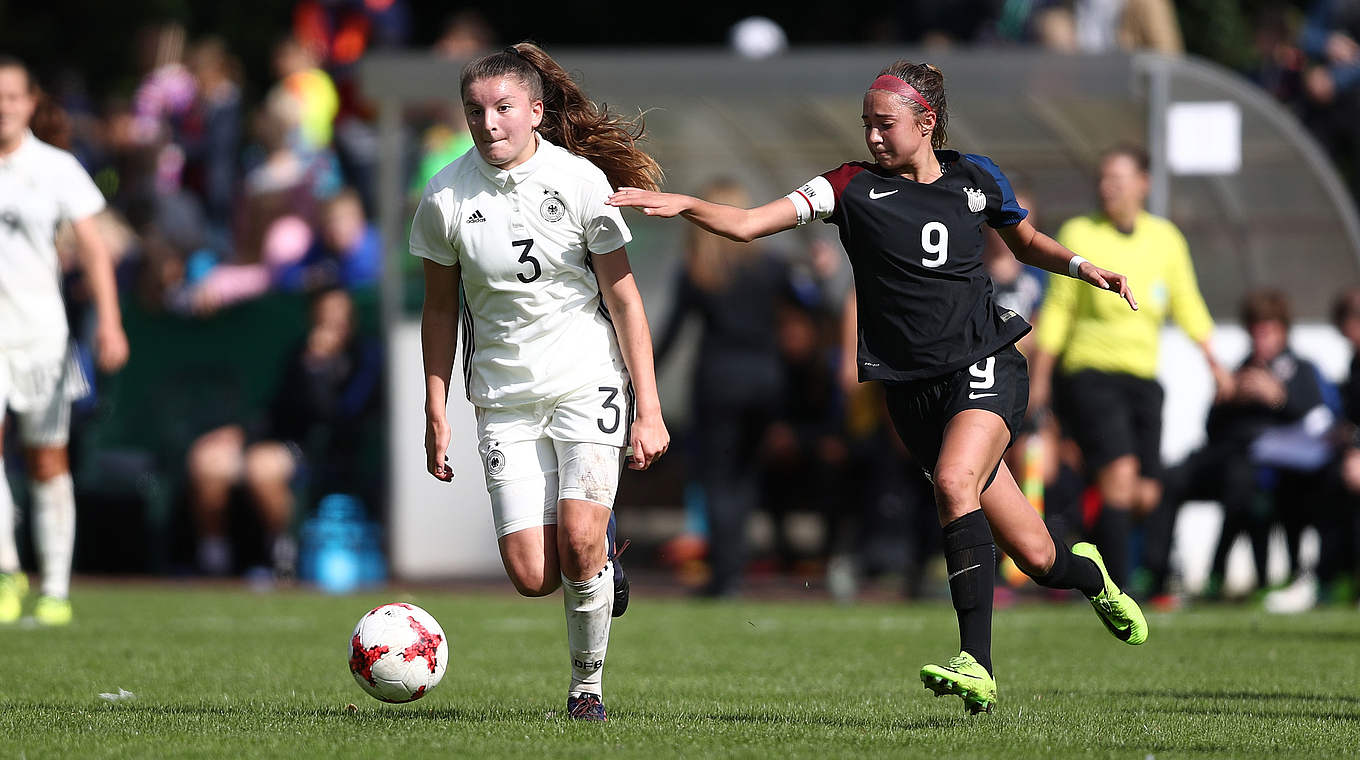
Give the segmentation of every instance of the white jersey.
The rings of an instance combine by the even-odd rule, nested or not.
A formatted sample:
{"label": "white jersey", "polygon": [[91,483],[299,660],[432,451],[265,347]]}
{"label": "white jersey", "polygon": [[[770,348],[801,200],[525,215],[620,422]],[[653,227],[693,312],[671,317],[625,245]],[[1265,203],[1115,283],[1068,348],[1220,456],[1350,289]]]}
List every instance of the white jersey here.
{"label": "white jersey", "polygon": [[463,294],[462,338],[467,397],[476,407],[505,408],[564,397],[591,384],[627,385],[627,373],[590,259],[622,248],[632,237],[617,208],[604,204],[612,190],[603,172],[589,162],[539,137],[537,150],[527,162],[505,171],[487,163],[474,147],[431,179],[414,216],[410,238],[411,253],[446,266],[460,265]]}
{"label": "white jersey", "polygon": [[15,152],[0,158],[0,351],[30,350],[61,355],[68,335],[55,242],[58,224],[78,221],[100,212],[105,204],[102,194],[72,154],[37,140],[30,131]]}

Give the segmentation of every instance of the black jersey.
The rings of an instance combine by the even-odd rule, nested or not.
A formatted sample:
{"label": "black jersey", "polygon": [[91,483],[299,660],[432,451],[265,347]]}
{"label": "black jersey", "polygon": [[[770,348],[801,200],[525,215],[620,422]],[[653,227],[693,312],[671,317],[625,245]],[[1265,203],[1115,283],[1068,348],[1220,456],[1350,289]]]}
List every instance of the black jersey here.
{"label": "black jersey", "polygon": [[905,381],[942,375],[979,361],[1021,338],[1031,327],[1019,314],[997,305],[991,281],[982,259],[984,220],[994,228],[1016,225],[1029,213],[1018,204],[1009,183],[995,163],[983,156],[945,150],[935,151],[944,175],[925,185],[863,162],[848,163],[824,174],[791,194],[801,222],[817,217],[836,225],[852,266],[858,298],[858,359],[860,380]]}

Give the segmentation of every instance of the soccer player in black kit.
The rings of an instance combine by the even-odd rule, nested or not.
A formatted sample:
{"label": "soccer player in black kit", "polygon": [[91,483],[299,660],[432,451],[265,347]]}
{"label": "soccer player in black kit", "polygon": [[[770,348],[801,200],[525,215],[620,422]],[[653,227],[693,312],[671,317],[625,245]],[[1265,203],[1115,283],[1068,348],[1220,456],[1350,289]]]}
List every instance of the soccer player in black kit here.
{"label": "soccer player in black kit", "polygon": [[931,65],[897,61],[883,70],[863,98],[865,141],[875,161],[847,163],[818,177],[787,196],[751,210],[715,204],[687,196],[622,188],[607,201],[613,205],[639,207],[647,216],[682,216],[704,229],[744,242],[820,219],[836,225],[852,265],[858,296],[858,373],[861,381],[883,380],[894,426],[933,484],[944,540],[951,596],[958,618],[962,651],[943,665],[929,664],[920,669],[923,683],[938,695],[957,694],[971,713],[990,711],[998,696],[990,654],[995,541],[1040,586],[1082,591],[1112,634],[1131,645],[1147,640],[1147,624],[1136,603],[1112,582],[1094,545],[1056,543],[1001,460],[1023,418],[1029,393],[1026,363],[1013,344],[1031,328],[1021,316],[997,306],[982,258],[982,222],[995,228],[1019,260],[1049,271],[1076,277],[1136,304],[1123,276],[1095,266],[1029,225],[1005,176],[989,158],[945,150],[947,115],[943,73]]}

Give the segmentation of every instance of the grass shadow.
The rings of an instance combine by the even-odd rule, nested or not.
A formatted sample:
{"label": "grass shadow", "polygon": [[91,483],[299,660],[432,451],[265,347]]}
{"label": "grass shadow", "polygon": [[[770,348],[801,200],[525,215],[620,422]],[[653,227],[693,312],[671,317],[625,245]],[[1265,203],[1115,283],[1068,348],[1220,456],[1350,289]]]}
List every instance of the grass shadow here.
{"label": "grass shadow", "polygon": [[1231,690],[1181,689],[1166,688],[1162,689],[1144,689],[1113,692],[1118,695],[1142,698],[1197,699],[1244,701],[1295,701],[1337,703],[1360,706],[1360,696],[1352,695],[1328,695],[1313,693],[1279,692],[1240,690]]}

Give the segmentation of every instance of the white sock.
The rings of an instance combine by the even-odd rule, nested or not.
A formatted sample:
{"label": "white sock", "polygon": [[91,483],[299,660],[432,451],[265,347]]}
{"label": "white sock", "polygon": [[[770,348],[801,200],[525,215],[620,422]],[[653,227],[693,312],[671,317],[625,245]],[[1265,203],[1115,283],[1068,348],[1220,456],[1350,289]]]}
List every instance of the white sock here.
{"label": "white sock", "polygon": [[572,677],[569,694],[591,693],[597,695],[602,695],[602,671],[608,643],[614,594],[612,562],[606,562],[604,568],[594,576],[584,581],[573,581],[563,576],[562,583],[568,635],[568,644],[572,662]]}
{"label": "white sock", "polygon": [[35,542],[42,573],[42,595],[65,599],[69,594],[70,579],[75,533],[75,509],[73,483],[69,472],[46,481],[34,483],[32,488],[35,536]]}
{"label": "white sock", "polygon": [[0,573],[17,573],[20,569],[16,542],[15,525],[16,511],[11,492],[2,462],[0,462]]}

